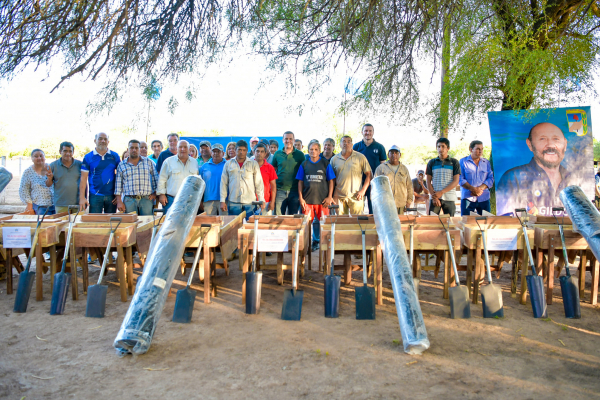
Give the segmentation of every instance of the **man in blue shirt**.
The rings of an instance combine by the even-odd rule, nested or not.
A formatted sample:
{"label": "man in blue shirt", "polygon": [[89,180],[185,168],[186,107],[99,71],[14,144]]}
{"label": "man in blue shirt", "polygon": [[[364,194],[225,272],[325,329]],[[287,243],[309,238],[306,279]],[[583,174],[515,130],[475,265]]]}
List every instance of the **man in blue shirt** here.
{"label": "man in blue shirt", "polygon": [[483,143],[478,140],[474,140],[469,144],[470,155],[460,160],[460,174],[459,183],[461,187],[461,216],[469,216],[471,211],[481,215],[484,210],[490,213],[490,195],[489,188],[493,186],[494,180],[490,162],[486,159],[482,157],[483,151]]}
{"label": "man in blue shirt", "polygon": [[[115,189],[115,172],[120,160],[119,155],[115,152],[108,149],[109,139],[107,133],[97,133],[94,141],[96,145],[93,151],[85,155],[81,165],[80,194],[80,209],[84,210],[89,205],[89,213],[116,213],[116,199],[114,195]],[[89,196],[87,200],[86,197],[88,185],[89,185]]]}
{"label": "man in blue shirt", "polygon": [[[387,160],[386,150],[384,146],[377,142],[373,139],[374,131],[374,127],[369,123],[365,123],[362,128],[363,140],[353,145],[353,150],[363,154],[367,159],[371,170],[374,173],[379,165],[383,163]],[[365,194],[370,214],[373,214],[373,210],[370,193],[371,193],[371,187],[369,186]],[[363,183],[366,177],[363,174]]]}
{"label": "man in blue shirt", "polygon": [[220,209],[220,190],[221,178],[225,164],[224,155],[224,147],[220,144],[217,143],[212,145],[211,153],[212,157],[208,162],[204,163],[200,169],[200,175],[205,182],[206,187],[204,192],[203,207],[207,215],[225,215],[227,214]]}

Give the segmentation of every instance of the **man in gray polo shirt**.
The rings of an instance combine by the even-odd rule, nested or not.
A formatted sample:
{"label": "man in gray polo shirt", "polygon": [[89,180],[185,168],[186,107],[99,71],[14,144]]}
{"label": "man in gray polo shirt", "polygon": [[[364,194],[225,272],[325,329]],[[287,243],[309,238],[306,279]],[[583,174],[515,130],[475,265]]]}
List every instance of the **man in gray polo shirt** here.
{"label": "man in gray polo shirt", "polygon": [[74,150],[74,145],[69,142],[61,142],[59,150],[62,157],[48,165],[46,186],[50,187],[54,184],[54,202],[56,213],[62,213],[66,212],[69,205],[79,205],[79,187],[81,172],[81,161],[77,160],[73,158]]}

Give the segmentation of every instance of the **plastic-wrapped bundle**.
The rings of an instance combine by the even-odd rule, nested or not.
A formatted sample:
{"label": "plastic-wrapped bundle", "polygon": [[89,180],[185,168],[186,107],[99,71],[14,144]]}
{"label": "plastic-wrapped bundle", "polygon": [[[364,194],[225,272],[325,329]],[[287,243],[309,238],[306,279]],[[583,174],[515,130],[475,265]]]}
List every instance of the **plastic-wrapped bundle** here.
{"label": "plastic-wrapped bundle", "polygon": [[579,186],[569,186],[560,192],[559,196],[573,224],[573,230],[581,234],[587,242],[596,258],[600,260],[600,213],[588,198]]}
{"label": "plastic-wrapped bundle", "polygon": [[183,255],[185,240],[194,222],[205,188],[205,182],[198,176],[189,176],[184,181],[168,212],[161,228],[154,239],[154,244],[149,252],[143,274],[138,282],[134,296],[114,343],[118,354],[123,355],[128,353],[143,354],[148,351],[168,294]]}
{"label": "plastic-wrapped bundle", "polygon": [[408,258],[395,203],[388,177],[380,176],[371,180],[371,193],[374,212],[374,218],[379,239],[383,243],[384,251],[384,256],[392,284],[393,291],[405,353],[410,354],[420,354],[429,348],[430,344],[427,335],[422,313],[414,285],[411,266]]}
{"label": "plastic-wrapped bundle", "polygon": [[0,166],[0,192],[2,192],[12,179],[13,177],[12,173],[5,168]]}

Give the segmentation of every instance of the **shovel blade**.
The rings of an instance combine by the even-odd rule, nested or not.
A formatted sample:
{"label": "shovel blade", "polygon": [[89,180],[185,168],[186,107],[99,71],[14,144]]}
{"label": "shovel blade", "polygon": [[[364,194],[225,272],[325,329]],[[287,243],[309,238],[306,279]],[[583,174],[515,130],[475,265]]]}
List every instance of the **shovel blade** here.
{"label": "shovel blade", "polygon": [[498,285],[492,284],[488,284],[480,289],[482,298],[483,316],[485,318],[503,318],[504,316],[502,293],[501,289]]}
{"label": "shovel blade", "polygon": [[303,300],[304,291],[295,289],[285,289],[284,294],[284,299],[282,309],[282,313],[281,317],[283,320],[298,321],[301,319],[302,304]]}
{"label": "shovel blade", "polygon": [[176,300],[173,317],[172,321],[176,323],[190,323],[192,318],[193,311],[196,295],[196,291],[189,288],[185,288],[177,291]]}
{"label": "shovel blade", "polygon": [[356,320],[372,320],[376,319],[376,303],[375,292],[374,288],[363,285],[365,286],[355,288],[356,316]]}
{"label": "shovel blade", "polygon": [[469,295],[467,286],[456,286],[449,288],[449,296],[451,312],[451,319],[466,319],[471,317]]}
{"label": "shovel blade", "polygon": [[261,292],[262,282],[262,272],[247,272],[246,274],[246,314],[258,314],[260,309]]}
{"label": "shovel blade", "polygon": [[546,299],[544,293],[544,288],[543,277],[536,275],[527,275],[526,280],[528,289],[532,306],[534,318],[547,318],[547,308]]}
{"label": "shovel blade", "polygon": [[325,317],[330,318],[339,318],[339,301],[340,291],[341,277],[336,275],[327,275],[325,278],[325,289],[324,293],[325,313]]}
{"label": "shovel blade", "polygon": [[71,280],[71,274],[69,273],[59,272],[55,274],[53,290],[51,302],[50,315],[62,315],[64,312],[66,301]]}
{"label": "shovel blade", "polygon": [[573,276],[569,277],[565,276],[560,276],[560,282],[561,290],[566,318],[572,318],[577,319],[581,318],[580,300],[579,295],[578,283],[577,279]]}
{"label": "shovel blade", "polygon": [[88,287],[87,301],[86,308],[86,317],[97,318],[103,318],[105,314],[105,309],[108,286],[96,284],[92,286]]}
{"label": "shovel blade", "polygon": [[[25,270],[19,274],[19,278],[15,300],[13,312],[18,313],[24,313],[26,312],[35,276],[35,272]],[[6,272],[11,273],[10,270]]]}

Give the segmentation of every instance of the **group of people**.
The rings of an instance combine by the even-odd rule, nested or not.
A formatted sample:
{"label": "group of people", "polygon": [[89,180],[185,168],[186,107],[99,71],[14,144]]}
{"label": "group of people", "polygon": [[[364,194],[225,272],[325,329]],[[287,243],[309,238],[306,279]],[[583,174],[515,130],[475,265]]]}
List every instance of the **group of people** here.
{"label": "group of people", "polygon": [[[167,135],[168,148],[164,150],[161,142],[155,139],[151,144],[152,154],[148,154],[148,146],[144,141],[130,140],[124,158],[108,148],[109,138],[106,133],[98,133],[94,138],[95,148],[80,161],[73,158],[75,148],[71,142],[60,143],[60,158],[47,166],[43,150],[35,149],[31,154],[33,165],[23,173],[20,188],[20,199],[27,204],[27,209],[42,215],[48,207],[48,214],[66,212],[68,205],[77,204],[93,213],[136,212],[140,215],[151,215],[156,204],[160,203],[166,211],[170,208],[185,178],[191,175],[200,175],[206,184],[200,211],[210,215],[238,215],[244,210],[246,214],[277,215],[304,213],[313,221],[313,249],[319,248],[319,219],[329,214],[329,205],[338,204],[340,214],[364,214],[366,205],[368,213],[373,213],[369,183],[375,176],[388,176],[397,210],[400,215],[411,205],[424,202],[429,210],[455,215],[456,186],[462,187],[461,213],[490,211],[489,189],[493,184],[493,175],[489,161],[482,157],[483,143],[474,140],[470,145],[470,154],[459,161],[449,156],[450,142],[445,138],[438,139],[436,145],[438,156],[428,162],[426,170],[419,170],[416,178],[412,179],[406,166],[400,162],[401,149],[394,145],[388,150],[374,139],[374,126],[366,123],[362,128],[362,140],[355,144],[350,136],[341,137],[341,153],[334,153],[336,142],[329,137],[322,142],[311,140],[304,155],[301,142],[290,130],[283,134],[283,148],[279,150],[279,143],[253,137],[249,144],[244,140],[229,143],[224,149],[220,143],[200,142],[199,150],[175,133]],[[257,201],[263,202],[260,207],[251,204]]]}

